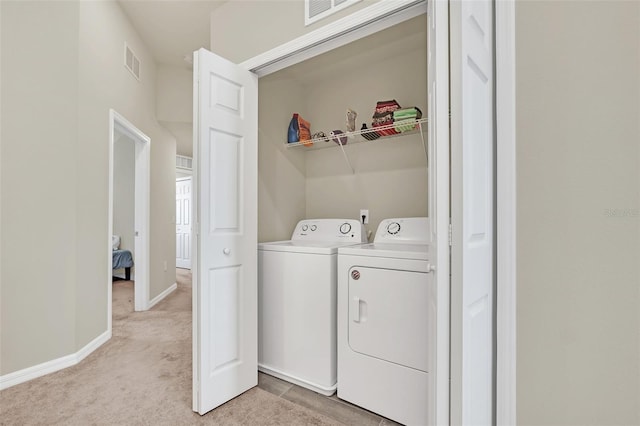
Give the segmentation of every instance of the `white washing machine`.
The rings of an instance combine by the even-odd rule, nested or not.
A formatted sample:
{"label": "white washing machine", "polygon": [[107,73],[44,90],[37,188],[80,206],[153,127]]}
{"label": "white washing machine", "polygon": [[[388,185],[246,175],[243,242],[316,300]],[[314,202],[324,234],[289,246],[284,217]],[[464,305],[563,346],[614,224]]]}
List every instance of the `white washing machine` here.
{"label": "white washing machine", "polygon": [[329,219],[301,220],[297,225],[290,241],[264,243],[258,244],[258,367],[260,371],[299,385],[325,395],[331,395],[336,391],[337,369],[337,338],[336,334],[337,300],[337,248],[366,242],[366,234],[358,220]]}
{"label": "white washing machine", "polygon": [[433,424],[433,380],[435,349],[435,288],[429,258],[429,227],[427,218],[384,219],[380,224],[373,243],[339,249],[338,264],[338,397],[401,423],[411,425]]}

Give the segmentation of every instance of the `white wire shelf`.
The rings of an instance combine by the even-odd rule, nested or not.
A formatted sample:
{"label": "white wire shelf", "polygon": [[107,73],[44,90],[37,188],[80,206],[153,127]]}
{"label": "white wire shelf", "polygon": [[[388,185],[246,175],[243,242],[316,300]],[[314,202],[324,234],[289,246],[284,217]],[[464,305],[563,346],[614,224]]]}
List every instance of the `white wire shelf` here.
{"label": "white wire shelf", "polygon": [[[428,156],[424,132],[428,129],[423,125],[427,123],[427,118],[421,118],[414,121],[415,125],[415,129],[390,135],[381,136],[375,139],[367,139],[362,135],[370,133],[378,135],[377,131],[394,130],[397,123],[361,130],[350,132],[345,132],[337,136],[338,140],[343,137],[347,137],[347,142],[343,144],[339,144],[333,141],[329,135],[325,138],[316,138],[303,142],[285,143],[286,148],[303,147],[309,150],[313,150],[336,147],[340,148],[346,162],[352,173],[356,173],[344,148],[343,147],[366,142],[373,143],[377,141],[383,141],[392,138],[416,134],[420,134],[426,158]],[[404,127],[412,125],[414,123],[403,121],[401,125]]]}
{"label": "white wire shelf", "polygon": [[[395,130],[396,123],[363,130],[358,130],[351,132],[345,132],[339,135],[339,137],[347,137],[347,142],[343,145],[347,146],[360,143],[381,141],[392,138],[415,134],[426,131],[426,126],[422,126],[427,123],[427,118],[415,119],[415,129],[391,135],[379,136],[379,138],[371,140],[365,138],[363,134],[377,134],[377,131],[391,130]],[[287,143],[283,144],[288,148],[303,147],[308,150],[313,150],[340,147],[338,143],[334,142],[327,132],[327,138],[317,138],[302,142]],[[403,127],[412,125],[402,123]]]}

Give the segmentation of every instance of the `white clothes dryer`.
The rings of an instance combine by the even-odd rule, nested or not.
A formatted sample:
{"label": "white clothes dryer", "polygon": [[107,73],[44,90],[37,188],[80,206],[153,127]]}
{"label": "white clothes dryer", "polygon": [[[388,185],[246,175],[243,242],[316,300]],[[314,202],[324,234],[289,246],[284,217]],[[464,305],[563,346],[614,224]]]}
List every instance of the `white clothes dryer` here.
{"label": "white clothes dryer", "polygon": [[336,334],[337,300],[337,252],[339,247],[367,242],[363,227],[357,220],[335,219],[301,220],[295,228],[291,240],[258,244],[258,370],[325,395],[335,394],[337,375],[337,338]]}
{"label": "white clothes dryer", "polygon": [[413,425],[432,424],[433,379],[435,348],[435,291],[429,258],[429,227],[427,218],[384,219],[380,224],[373,243],[339,249],[338,264],[338,397],[404,424]]}

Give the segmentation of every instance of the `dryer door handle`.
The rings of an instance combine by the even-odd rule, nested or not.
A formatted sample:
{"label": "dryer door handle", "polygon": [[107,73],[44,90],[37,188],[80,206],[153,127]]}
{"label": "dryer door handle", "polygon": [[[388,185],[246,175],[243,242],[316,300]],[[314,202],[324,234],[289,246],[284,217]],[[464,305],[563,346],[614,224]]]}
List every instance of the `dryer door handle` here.
{"label": "dryer door handle", "polygon": [[351,316],[351,320],[354,322],[359,323],[360,321],[360,298],[358,297],[354,297],[353,296],[350,310]]}

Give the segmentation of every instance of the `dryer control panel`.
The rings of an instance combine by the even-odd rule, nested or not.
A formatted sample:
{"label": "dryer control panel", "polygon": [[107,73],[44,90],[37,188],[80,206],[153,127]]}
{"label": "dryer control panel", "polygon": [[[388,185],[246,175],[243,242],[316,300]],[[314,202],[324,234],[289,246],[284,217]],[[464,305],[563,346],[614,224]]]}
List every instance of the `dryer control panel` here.
{"label": "dryer control panel", "polygon": [[429,244],[429,219],[426,217],[415,217],[413,218],[397,218],[385,219],[379,224],[374,241],[376,243],[410,243]]}
{"label": "dryer control panel", "polygon": [[363,243],[367,242],[365,229],[358,220],[348,219],[306,219],[300,221],[294,230],[291,240],[300,241],[344,242]]}

